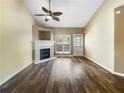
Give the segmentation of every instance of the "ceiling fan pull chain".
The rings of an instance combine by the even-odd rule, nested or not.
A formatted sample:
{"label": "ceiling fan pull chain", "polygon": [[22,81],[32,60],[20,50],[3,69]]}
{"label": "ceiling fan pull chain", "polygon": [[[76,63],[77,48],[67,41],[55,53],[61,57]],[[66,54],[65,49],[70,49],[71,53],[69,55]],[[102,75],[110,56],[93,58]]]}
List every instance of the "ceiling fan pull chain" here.
{"label": "ceiling fan pull chain", "polygon": [[49,10],[50,12],[51,4],[51,0],[49,0]]}

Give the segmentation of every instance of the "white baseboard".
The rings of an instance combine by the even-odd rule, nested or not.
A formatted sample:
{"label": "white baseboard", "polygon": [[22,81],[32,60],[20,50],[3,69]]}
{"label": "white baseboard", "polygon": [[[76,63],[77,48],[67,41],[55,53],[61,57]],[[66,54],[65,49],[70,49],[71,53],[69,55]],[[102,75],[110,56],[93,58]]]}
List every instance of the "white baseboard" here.
{"label": "white baseboard", "polygon": [[103,64],[96,63],[90,58],[84,55],[84,57],[90,60],[101,67],[113,74],[116,75],[123,77],[124,77],[124,74],[123,73],[115,72],[102,65]]}
{"label": "white baseboard", "polygon": [[45,62],[52,60],[54,60],[58,58],[56,57],[51,57],[53,58],[44,59],[40,61],[34,61],[35,64],[39,64]]}
{"label": "white baseboard", "polygon": [[75,56],[80,57],[84,57],[84,55],[73,55],[73,57],[77,57]]}
{"label": "white baseboard", "polygon": [[63,55],[59,54],[54,55],[57,57],[64,57],[62,56],[69,57],[73,57],[73,55],[67,55],[61,54]]}
{"label": "white baseboard", "polygon": [[122,73],[117,72],[113,72],[112,74],[124,77],[124,74]]}
{"label": "white baseboard", "polygon": [[99,63],[97,63],[93,60],[90,58],[86,56],[83,56],[86,58],[90,60],[101,67],[112,73],[114,72],[111,70]]}
{"label": "white baseboard", "polygon": [[0,83],[0,86],[4,84],[6,82],[12,78],[20,72],[30,65],[31,64],[28,64],[26,65],[22,68],[20,69],[9,77],[5,79],[5,80]]}
{"label": "white baseboard", "polygon": [[72,55],[74,54],[70,55],[60,55],[62,54],[58,55],[57,54],[54,56],[59,57],[74,57],[78,56],[79,57],[83,57],[85,55]]}

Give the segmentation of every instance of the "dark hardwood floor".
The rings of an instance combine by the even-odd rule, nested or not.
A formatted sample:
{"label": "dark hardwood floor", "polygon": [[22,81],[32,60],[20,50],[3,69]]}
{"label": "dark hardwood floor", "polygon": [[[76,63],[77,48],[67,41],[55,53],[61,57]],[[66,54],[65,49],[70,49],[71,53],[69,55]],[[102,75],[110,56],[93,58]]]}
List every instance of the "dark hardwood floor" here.
{"label": "dark hardwood floor", "polygon": [[107,71],[90,61],[85,58],[77,57],[73,58],[58,58],[58,59],[53,61],[40,64],[36,65],[32,64],[17,75],[7,82],[2,86],[1,87],[0,93],[124,93],[124,78],[113,75]]}

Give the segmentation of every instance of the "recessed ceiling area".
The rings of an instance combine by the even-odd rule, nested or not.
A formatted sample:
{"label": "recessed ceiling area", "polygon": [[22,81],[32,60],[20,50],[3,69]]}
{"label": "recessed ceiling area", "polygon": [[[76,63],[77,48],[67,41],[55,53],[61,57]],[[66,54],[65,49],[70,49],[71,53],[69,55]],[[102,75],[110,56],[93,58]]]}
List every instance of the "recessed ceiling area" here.
{"label": "recessed ceiling area", "polygon": [[51,10],[54,11],[59,11],[63,12],[63,15],[59,16],[60,20],[61,21],[57,22],[53,20],[52,19],[47,22],[44,21],[45,17],[41,16],[34,16],[34,14],[44,13],[41,8],[41,7],[46,6],[44,7],[48,7],[48,0],[25,0],[25,2],[31,13],[38,24],[38,25],[48,27],[85,27],[85,26],[90,19],[94,14],[96,11],[100,6],[102,4],[103,0],[51,0]]}

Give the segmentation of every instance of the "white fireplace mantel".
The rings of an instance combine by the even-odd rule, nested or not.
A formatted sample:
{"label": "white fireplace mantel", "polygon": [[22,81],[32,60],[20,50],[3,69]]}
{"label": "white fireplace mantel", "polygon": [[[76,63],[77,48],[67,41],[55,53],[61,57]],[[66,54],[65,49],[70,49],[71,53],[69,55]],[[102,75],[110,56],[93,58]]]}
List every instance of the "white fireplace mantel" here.
{"label": "white fireplace mantel", "polygon": [[[48,40],[41,40],[37,41],[34,41],[34,46],[35,54],[35,58],[34,63],[36,64],[48,61],[49,60],[54,58],[54,41]],[[40,49],[47,49],[45,48],[50,48],[50,58],[45,59],[41,60],[40,59]]]}

